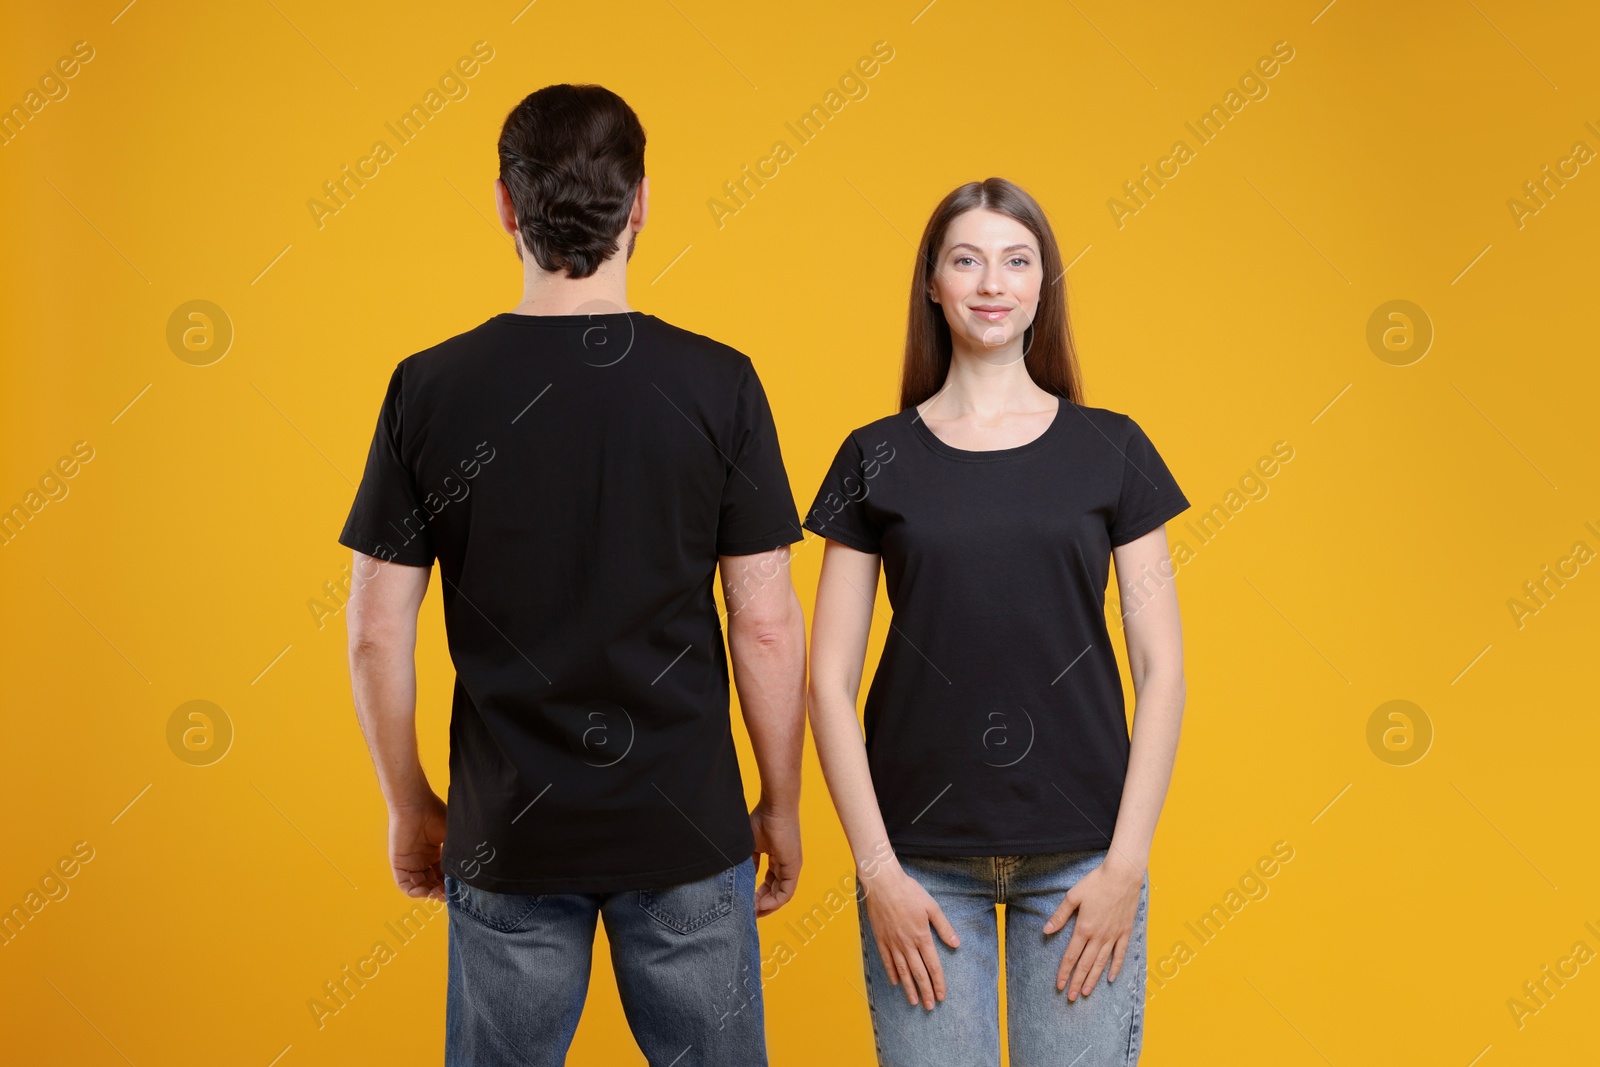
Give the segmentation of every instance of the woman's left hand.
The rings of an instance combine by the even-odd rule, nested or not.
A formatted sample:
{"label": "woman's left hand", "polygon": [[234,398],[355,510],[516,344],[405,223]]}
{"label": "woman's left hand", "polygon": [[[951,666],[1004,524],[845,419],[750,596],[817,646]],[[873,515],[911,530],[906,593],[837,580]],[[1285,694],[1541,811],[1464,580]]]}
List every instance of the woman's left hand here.
{"label": "woman's left hand", "polygon": [[1068,1001],[1090,994],[1109,959],[1110,965],[1109,981],[1115,981],[1120,973],[1135,920],[1145,872],[1111,852],[1107,858],[1074,885],[1044,926],[1044,934],[1051,934],[1062,928],[1075,910],[1077,915],[1072,936],[1058,970],[1057,989],[1068,989]]}

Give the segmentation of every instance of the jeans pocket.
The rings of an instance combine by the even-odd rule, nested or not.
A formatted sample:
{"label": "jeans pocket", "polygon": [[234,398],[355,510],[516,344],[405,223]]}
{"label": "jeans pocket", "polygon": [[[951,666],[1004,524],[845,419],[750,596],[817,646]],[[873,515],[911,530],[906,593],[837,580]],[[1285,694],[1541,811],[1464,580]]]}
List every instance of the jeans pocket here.
{"label": "jeans pocket", "polygon": [[504,933],[523,932],[531,926],[535,914],[544,896],[496,892],[477,888],[462,882],[447,872],[444,877],[447,902],[451,908],[494,930]]}
{"label": "jeans pocket", "polygon": [[642,909],[667,928],[681,934],[694,932],[731,913],[734,905],[735,883],[735,868],[731,867],[707,878],[660,889],[639,891],[638,902]]}

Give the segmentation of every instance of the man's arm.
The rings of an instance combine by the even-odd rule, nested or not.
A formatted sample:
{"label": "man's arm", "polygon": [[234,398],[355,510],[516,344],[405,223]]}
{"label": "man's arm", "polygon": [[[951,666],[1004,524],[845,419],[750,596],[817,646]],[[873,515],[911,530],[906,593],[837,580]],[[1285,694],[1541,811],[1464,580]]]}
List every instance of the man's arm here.
{"label": "man's arm", "polygon": [[802,860],[798,810],[805,723],[805,620],[789,574],[790,547],[785,545],[764,553],[718,557],[728,615],[727,633],[735,685],[759,770],[761,798],[750,819],[758,853],[768,856],[766,877],[757,894],[757,914],[763,917],[785,904],[795,892]]}
{"label": "man's arm", "polygon": [[410,896],[444,899],[441,856],[445,825],[445,804],[430,787],[419,759],[415,723],[416,681],[414,656],[418,615],[432,569],[385,562],[355,550],[351,594],[345,611],[354,702],[389,813],[389,854],[396,883]]}

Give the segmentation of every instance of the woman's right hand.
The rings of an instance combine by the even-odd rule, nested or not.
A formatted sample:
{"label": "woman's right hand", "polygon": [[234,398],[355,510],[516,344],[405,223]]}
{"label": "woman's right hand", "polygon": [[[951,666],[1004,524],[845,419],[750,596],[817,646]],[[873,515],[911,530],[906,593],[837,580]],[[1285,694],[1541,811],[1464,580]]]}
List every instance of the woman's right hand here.
{"label": "woman's right hand", "polygon": [[920,998],[925,1009],[932,1010],[935,1000],[945,1000],[945,983],[938,948],[930,931],[930,926],[951,949],[959,946],[959,938],[935,900],[916,880],[897,865],[880,867],[872,876],[862,878],[868,915],[875,941],[891,983],[902,987],[913,1006]]}

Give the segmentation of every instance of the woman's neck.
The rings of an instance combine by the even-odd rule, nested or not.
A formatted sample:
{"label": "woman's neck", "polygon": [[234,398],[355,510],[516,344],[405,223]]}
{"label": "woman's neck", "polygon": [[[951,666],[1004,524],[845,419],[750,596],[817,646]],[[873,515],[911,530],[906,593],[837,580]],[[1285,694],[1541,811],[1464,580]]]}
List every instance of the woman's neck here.
{"label": "woman's neck", "polygon": [[1008,414],[1019,412],[1032,413],[1054,409],[1056,398],[1034,382],[1024,363],[1021,337],[1001,348],[978,350],[958,347],[954,350],[945,381],[939,391],[920,406],[920,410],[940,420],[952,420],[970,416],[979,424],[993,424]]}

